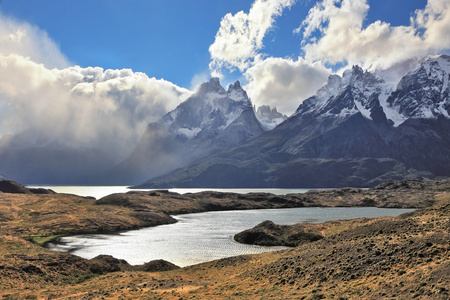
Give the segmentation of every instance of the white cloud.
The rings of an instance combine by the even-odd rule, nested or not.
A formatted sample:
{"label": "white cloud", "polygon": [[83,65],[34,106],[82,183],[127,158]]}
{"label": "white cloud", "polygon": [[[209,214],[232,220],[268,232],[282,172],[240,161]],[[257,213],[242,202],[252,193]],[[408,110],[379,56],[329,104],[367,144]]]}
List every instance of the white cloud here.
{"label": "white cloud", "polygon": [[111,154],[117,159],[122,158],[132,150],[150,122],[155,121],[170,110],[173,109],[191,93],[169,82],[148,77],[142,73],[135,73],[130,70],[104,70],[100,68],[91,68],[71,67],[63,69],[50,69],[27,58],[17,55],[0,56],[0,104],[5,112],[0,124],[4,133],[14,134],[25,132],[30,136],[56,141],[63,144],[79,147],[85,146],[101,149]]}
{"label": "white cloud", "polygon": [[295,61],[291,59],[275,58],[269,58],[258,63],[246,71],[245,75],[249,82],[245,87],[252,101],[256,106],[269,105],[276,108],[281,112],[288,115],[292,114],[297,108],[303,100],[313,95],[324,83],[331,72],[319,63],[312,64],[301,58]]}
{"label": "white cloud", "polygon": [[295,0],[256,0],[253,4],[248,14],[241,11],[233,15],[230,13],[224,16],[221,22],[220,27],[216,35],[214,43],[210,46],[209,50],[211,57],[210,69],[213,76],[221,77],[221,68],[227,68],[231,70],[237,68],[242,72],[253,64],[260,56],[258,52],[263,46],[263,39],[267,32],[273,25],[276,17],[281,15],[284,8],[289,7],[294,4]]}
{"label": "white cloud", "polygon": [[[450,48],[450,2],[446,0],[429,0],[425,9],[416,11],[409,26],[392,26],[388,23],[377,21],[363,28],[363,22],[369,10],[369,6],[366,0],[324,0],[313,7],[297,32],[303,30],[305,58],[310,61],[322,60],[332,64],[341,63],[348,63],[348,65],[358,64],[365,68],[374,69],[385,69],[396,63],[415,57],[440,51]],[[313,36],[316,31],[320,32],[320,37]]]}
{"label": "white cloud", "polygon": [[17,54],[26,57],[30,57],[33,61],[44,64],[47,68],[63,68],[69,66],[70,64],[67,58],[61,53],[58,45],[50,39],[47,33],[32,25],[9,18],[0,13],[0,53],[4,55],[13,54]]}
{"label": "white cloud", "polygon": [[424,35],[423,33],[424,42],[429,48],[438,50],[450,48],[450,2],[447,0],[428,0],[427,6],[422,10],[416,10],[416,17],[412,19],[412,23],[416,28],[425,30]]}
{"label": "white cloud", "polygon": [[33,26],[0,16],[0,116],[0,140],[3,135],[25,133],[29,143],[39,139],[58,143],[66,146],[99,148],[118,160],[122,159],[133,150],[138,140],[143,134],[149,122],[155,121],[174,108],[192,93],[167,81],[150,78],[143,73],[136,73],[129,69],[115,70],[105,70],[99,67],[82,68],[78,66],[68,67],[69,63],[57,46],[44,32]]}

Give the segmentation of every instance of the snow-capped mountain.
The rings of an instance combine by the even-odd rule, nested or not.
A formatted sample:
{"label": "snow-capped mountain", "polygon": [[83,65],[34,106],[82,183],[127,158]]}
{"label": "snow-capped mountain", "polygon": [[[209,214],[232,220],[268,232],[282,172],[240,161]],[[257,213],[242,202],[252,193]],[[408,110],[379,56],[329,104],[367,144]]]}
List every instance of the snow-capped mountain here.
{"label": "snow-capped mountain", "polygon": [[390,95],[386,102],[391,109],[393,109],[406,120],[410,118],[419,119],[419,118],[428,119],[435,119],[441,116],[449,119],[450,109],[450,103],[449,99],[450,89],[449,81],[450,67],[450,56],[442,55],[442,56],[430,59],[425,62],[402,78],[397,87],[397,90]]}
{"label": "snow-capped mountain", "polygon": [[279,112],[278,112],[276,108],[272,108],[268,105],[261,105],[256,111],[256,116],[265,129],[270,130],[274,128],[288,118],[287,116]]}
{"label": "snow-capped mountain", "polygon": [[365,72],[359,67],[355,66],[350,70],[345,71],[342,77],[332,74],[325,86],[318,91],[316,95],[304,101],[295,114],[312,113],[316,116],[323,117],[331,116],[343,118],[360,112],[367,119],[372,120],[381,107],[382,111],[388,120],[396,127],[411,118],[435,119],[439,116],[449,117],[449,88],[450,56],[443,55],[438,57],[429,59],[405,75],[396,86],[385,81],[380,74]]}
{"label": "snow-capped mountain", "polygon": [[182,167],[195,160],[238,145],[251,138],[260,135],[264,130],[256,117],[250,100],[238,81],[229,86],[228,90],[224,89],[217,78],[211,78],[209,82],[203,83],[194,94],[175,109],[164,116],[157,122],[150,124],[147,131],[130,157],[108,173],[113,175],[102,175],[110,178],[108,183],[136,183],[152,176],[161,175],[174,169]]}
{"label": "snow-capped mountain", "polygon": [[[226,129],[233,125],[233,128],[238,125],[245,125],[240,121],[249,122],[248,125],[254,125],[252,120],[239,120],[242,114],[253,110],[251,102],[246,93],[241,87],[238,80],[226,90],[221,86],[218,78],[212,78],[209,82],[203,83],[195,94],[181,104],[174,110],[165,115],[159,123],[163,124],[170,132],[179,138],[188,140],[199,139],[205,135],[210,135],[213,130],[216,136],[228,131]],[[260,134],[260,129],[255,132],[253,127],[248,133],[248,137]],[[234,146],[242,142],[241,138],[231,141],[231,146]],[[247,138],[243,136],[242,139]]]}
{"label": "snow-capped mountain", "polygon": [[223,152],[168,175],[148,181],[146,187],[193,186],[212,186],[225,181],[228,187],[322,187],[345,186],[370,186],[391,179],[416,178],[430,178],[438,176],[450,176],[450,101],[449,96],[450,56],[442,55],[424,59],[396,82],[384,74],[394,74],[395,70],[374,73],[362,70],[358,65],[344,72],[342,76],[331,75],[327,83],[313,96],[304,101],[293,115],[273,129],[235,148]]}

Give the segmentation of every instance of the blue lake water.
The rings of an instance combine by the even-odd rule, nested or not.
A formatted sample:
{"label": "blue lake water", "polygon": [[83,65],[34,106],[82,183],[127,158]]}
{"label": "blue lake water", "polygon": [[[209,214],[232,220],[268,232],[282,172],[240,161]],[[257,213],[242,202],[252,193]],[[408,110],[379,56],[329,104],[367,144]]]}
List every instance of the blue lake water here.
{"label": "blue lake water", "polygon": [[61,239],[62,244],[50,244],[48,248],[59,251],[69,251],[76,255],[89,259],[101,254],[111,255],[117,258],[124,259],[135,266],[156,259],[164,259],[182,267],[222,258],[246,254],[253,254],[285,249],[281,247],[264,247],[240,244],[233,240],[233,236],[239,232],[252,227],[266,220],[271,220],[278,224],[292,224],[304,222],[323,222],[331,220],[348,219],[363,217],[396,216],[402,213],[414,211],[410,209],[349,208],[294,208],[290,209],[279,209],[236,211],[213,212],[190,214],[176,216],[178,223],[113,234],[94,234],[65,237]]}

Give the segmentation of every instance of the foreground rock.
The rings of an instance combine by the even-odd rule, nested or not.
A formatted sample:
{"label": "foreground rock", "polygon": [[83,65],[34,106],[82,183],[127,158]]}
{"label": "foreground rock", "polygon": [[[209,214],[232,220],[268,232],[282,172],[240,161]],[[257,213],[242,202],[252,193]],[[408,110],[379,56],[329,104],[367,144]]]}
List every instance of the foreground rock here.
{"label": "foreground rock", "polygon": [[174,270],[179,269],[180,267],[176,265],[161,259],[159,260],[154,260],[144,264],[145,265],[134,267],[138,270],[140,270],[148,272],[158,272]]}
{"label": "foreground rock", "polygon": [[174,270],[181,268],[176,265],[161,259],[148,262],[142,265],[137,265],[133,266],[129,264],[126,260],[114,258],[113,256],[107,255],[100,255],[88,261],[91,262],[90,271],[95,274],[104,274],[113,272],[124,271],[135,271],[156,272],[160,272]]}
{"label": "foreground rock", "polygon": [[294,247],[306,243],[316,241],[323,238],[319,231],[315,227],[302,224],[298,224],[290,226],[288,225],[277,225],[270,221],[265,221],[251,229],[242,232],[235,235],[234,238],[237,242],[265,246],[283,246]]}
{"label": "foreground rock", "polygon": [[37,188],[27,188],[24,186],[14,181],[5,179],[6,180],[1,180],[2,178],[0,177],[0,192],[7,193],[28,194],[55,194],[54,190],[49,189]]}

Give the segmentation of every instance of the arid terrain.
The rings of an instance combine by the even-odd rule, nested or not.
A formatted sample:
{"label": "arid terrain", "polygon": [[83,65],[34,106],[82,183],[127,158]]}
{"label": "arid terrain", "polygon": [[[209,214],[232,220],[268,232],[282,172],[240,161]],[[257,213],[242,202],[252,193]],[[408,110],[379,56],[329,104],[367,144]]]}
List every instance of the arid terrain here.
{"label": "arid terrain", "polygon": [[[181,195],[165,191],[133,192],[108,196],[97,201],[93,198],[54,193],[47,190],[31,190],[11,182],[0,184],[0,245],[0,297],[7,299],[383,299],[449,299],[450,289],[450,180],[433,181],[399,181],[386,183],[371,189],[343,189],[282,196],[258,193],[245,195],[209,192]],[[183,268],[178,268],[168,262],[156,261],[140,266],[131,266],[125,261],[106,256],[86,260],[67,253],[54,252],[41,246],[46,242],[63,235],[85,232],[110,232],[174,222],[170,214],[219,210],[289,207],[304,206],[348,206],[415,207],[418,211],[394,218],[360,219],[280,228],[267,222],[274,231],[269,233],[276,237],[287,233],[288,241],[298,246],[284,251],[255,255],[234,257]],[[309,241],[300,232],[314,234]]]}

